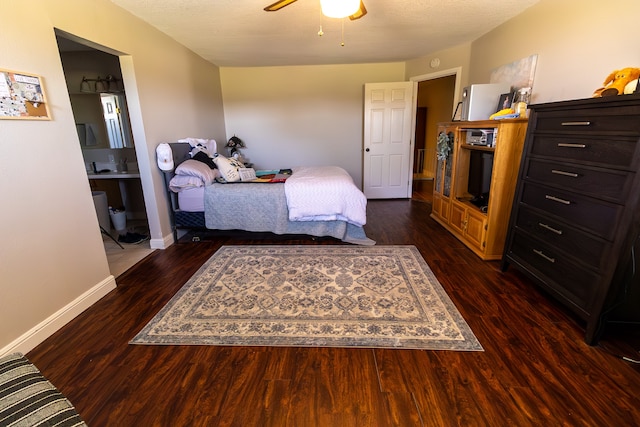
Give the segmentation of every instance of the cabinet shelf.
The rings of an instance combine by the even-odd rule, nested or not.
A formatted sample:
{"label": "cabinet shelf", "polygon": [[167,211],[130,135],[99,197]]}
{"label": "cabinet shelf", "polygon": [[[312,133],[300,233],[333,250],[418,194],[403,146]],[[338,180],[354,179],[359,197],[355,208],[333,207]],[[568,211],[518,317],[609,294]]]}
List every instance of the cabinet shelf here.
{"label": "cabinet shelf", "polygon": [[487,216],[487,210],[483,211],[483,209],[475,204],[471,202],[472,198],[456,198],[456,201],[462,204],[468,209],[474,210],[478,212],[479,214]]}
{"label": "cabinet shelf", "polygon": [[479,145],[468,144],[463,142],[460,146],[460,148],[468,150],[478,151],[487,152],[495,152],[495,147],[491,147]]}

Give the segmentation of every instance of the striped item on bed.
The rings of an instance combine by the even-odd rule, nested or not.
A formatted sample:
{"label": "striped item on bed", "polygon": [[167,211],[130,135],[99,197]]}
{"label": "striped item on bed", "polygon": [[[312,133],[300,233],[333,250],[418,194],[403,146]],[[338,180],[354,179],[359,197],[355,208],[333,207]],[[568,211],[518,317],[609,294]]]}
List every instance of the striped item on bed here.
{"label": "striped item on bed", "polygon": [[0,358],[0,426],[14,427],[25,426],[57,426],[61,427],[74,426],[86,426],[73,406],[40,372],[37,368],[20,353],[16,353]]}

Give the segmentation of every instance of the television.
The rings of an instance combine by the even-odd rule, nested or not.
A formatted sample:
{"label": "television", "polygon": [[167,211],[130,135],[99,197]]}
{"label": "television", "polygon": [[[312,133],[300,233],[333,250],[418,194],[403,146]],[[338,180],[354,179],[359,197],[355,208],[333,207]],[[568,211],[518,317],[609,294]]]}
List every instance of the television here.
{"label": "television", "polygon": [[470,156],[468,182],[468,193],[472,196],[471,203],[484,210],[488,205],[494,154],[493,152],[489,152],[470,150]]}

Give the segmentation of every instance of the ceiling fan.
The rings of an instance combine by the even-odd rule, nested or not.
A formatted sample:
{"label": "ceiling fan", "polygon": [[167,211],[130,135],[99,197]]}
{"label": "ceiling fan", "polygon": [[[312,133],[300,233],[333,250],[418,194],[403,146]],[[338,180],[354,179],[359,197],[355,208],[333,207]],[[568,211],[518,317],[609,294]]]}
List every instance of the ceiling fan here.
{"label": "ceiling fan", "polygon": [[[335,4],[343,6],[346,2],[343,0],[334,1],[320,0],[323,12],[327,16],[337,18],[343,18],[348,16],[350,20],[356,20],[366,15],[367,11],[362,0],[359,1],[359,5],[357,10],[355,10],[355,5],[349,10],[348,14],[343,14],[340,12],[332,12],[331,7]],[[279,0],[263,9],[266,11],[276,11],[298,0]],[[358,3],[358,0],[351,0],[351,3]]]}

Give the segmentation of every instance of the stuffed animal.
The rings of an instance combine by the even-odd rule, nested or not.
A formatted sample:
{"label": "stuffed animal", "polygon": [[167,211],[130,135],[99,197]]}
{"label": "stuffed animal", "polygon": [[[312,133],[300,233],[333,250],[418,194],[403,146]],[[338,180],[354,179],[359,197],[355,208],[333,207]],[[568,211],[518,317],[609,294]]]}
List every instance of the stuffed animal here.
{"label": "stuffed animal", "polygon": [[638,80],[633,80],[626,85],[624,90],[624,94],[630,94],[638,91]]}
{"label": "stuffed animal", "polygon": [[611,96],[625,94],[625,88],[630,82],[637,81],[640,77],[640,68],[627,67],[619,70],[613,71],[604,81],[604,86],[593,92],[593,97]]}
{"label": "stuffed animal", "polygon": [[217,142],[213,139],[191,138],[178,139],[178,143],[179,142],[189,143],[191,147],[190,155],[192,157],[199,152],[203,152],[211,158],[217,153]]}

